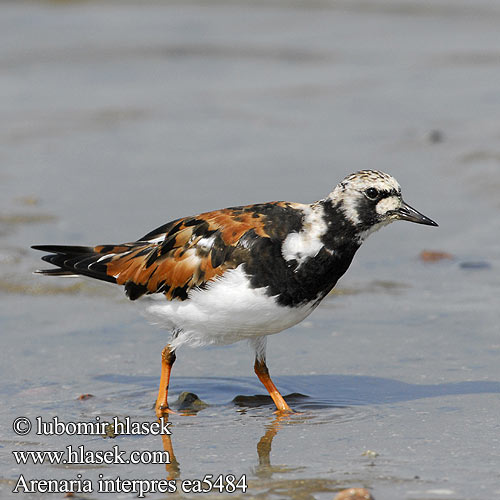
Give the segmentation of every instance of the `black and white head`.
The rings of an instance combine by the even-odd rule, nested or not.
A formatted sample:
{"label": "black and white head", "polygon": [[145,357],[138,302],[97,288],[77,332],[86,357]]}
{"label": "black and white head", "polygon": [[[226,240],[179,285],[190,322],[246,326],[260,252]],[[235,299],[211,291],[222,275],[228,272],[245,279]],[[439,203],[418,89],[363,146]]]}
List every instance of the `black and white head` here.
{"label": "black and white head", "polygon": [[404,220],[437,227],[436,223],[404,202],[401,195],[401,187],[394,177],[382,172],[374,170],[363,170],[348,176],[338,184],[328,198],[332,205],[342,212],[349,223],[353,225],[360,238],[364,239],[367,235],[396,220]]}

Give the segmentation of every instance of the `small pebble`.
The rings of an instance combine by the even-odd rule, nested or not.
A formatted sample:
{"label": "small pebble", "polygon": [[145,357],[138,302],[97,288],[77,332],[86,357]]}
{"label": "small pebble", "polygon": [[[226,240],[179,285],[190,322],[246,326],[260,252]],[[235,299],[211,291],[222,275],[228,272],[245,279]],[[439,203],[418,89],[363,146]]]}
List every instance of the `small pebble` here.
{"label": "small pebble", "polygon": [[424,262],[435,262],[443,260],[451,260],[454,258],[452,254],[442,251],[426,250],[422,250],[419,255],[420,260]]}
{"label": "small pebble", "polygon": [[76,399],[81,400],[85,400],[95,397],[91,394],[87,393],[86,394],[82,394]]}
{"label": "small pebble", "polygon": [[460,267],[464,269],[470,269],[474,270],[489,269],[491,268],[491,264],[485,261],[468,261],[460,263]]}
{"label": "small pebble", "polygon": [[351,488],[340,491],[334,498],[334,500],[375,500],[368,490],[364,488]]}
{"label": "small pebble", "polygon": [[177,401],[177,409],[180,411],[192,411],[196,412],[205,408],[208,407],[208,404],[201,400],[196,394],[185,391],[180,394]]}
{"label": "small pebble", "polygon": [[429,132],[427,137],[428,141],[432,144],[442,143],[444,141],[445,137],[443,132],[437,129],[434,129]]}

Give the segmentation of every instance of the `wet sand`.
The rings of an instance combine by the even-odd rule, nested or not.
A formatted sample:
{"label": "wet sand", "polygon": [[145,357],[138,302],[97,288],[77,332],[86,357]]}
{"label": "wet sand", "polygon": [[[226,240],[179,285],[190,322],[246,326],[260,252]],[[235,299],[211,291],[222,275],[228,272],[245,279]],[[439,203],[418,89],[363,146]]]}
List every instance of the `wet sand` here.
{"label": "wet sand", "polygon": [[[246,476],[249,490],[228,497],[331,499],[341,488],[365,487],[379,500],[479,499],[500,497],[498,418],[500,411],[499,319],[500,265],[499,36],[500,6],[495,2],[436,1],[431,4],[413,1],[336,2],[326,1],[302,2],[3,2],[0,8],[1,165],[0,170],[0,297],[1,360],[0,497],[20,498],[11,492],[19,478],[72,479],[79,473],[96,487],[99,477],[204,479],[206,474]],[[298,414],[279,419],[252,369],[252,354],[247,345],[179,351],[171,386],[171,399],[188,390],[208,405],[192,416],[172,415],[171,439],[154,436],[18,436],[11,429],[15,417],[89,421],[129,416],[136,421],[153,421],[161,351],[169,336],[141,317],[141,308],[111,286],[84,280],[52,280],[30,274],[42,264],[30,245],[47,243],[88,244],[127,242],[174,218],[226,206],[279,199],[308,202],[324,197],[346,174],[365,167],[392,173],[400,181],[406,201],[440,223],[438,230],[397,222],[366,241],[337,289],[307,321],[269,339],[268,362],[273,378]],[[62,450],[69,445],[94,450],[170,450],[171,464],[59,465],[16,465],[12,450]],[[454,258],[424,262],[419,256],[422,250],[444,251]],[[106,494],[95,491],[77,498],[135,498],[135,493]],[[164,498],[168,494],[151,494],[146,498]]]}

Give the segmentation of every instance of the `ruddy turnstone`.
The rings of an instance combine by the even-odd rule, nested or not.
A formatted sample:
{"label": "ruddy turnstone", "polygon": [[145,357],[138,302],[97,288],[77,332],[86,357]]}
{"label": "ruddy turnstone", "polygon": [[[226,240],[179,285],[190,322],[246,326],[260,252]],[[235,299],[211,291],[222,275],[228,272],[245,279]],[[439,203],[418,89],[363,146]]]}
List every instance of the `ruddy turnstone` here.
{"label": "ruddy turnstone", "polygon": [[55,276],[82,275],[122,285],[129,299],[157,299],[147,301],[147,308],[172,334],[172,339],[162,352],[162,368],[156,412],[159,417],[169,411],[167,400],[170,375],[176,351],[182,345],[230,344],[242,340],[249,340],[255,351],[255,373],[268,391],[279,412],[290,412],[290,408],[271,380],[266,363],[266,338],[298,323],[308,316],[332,289],[348,268],[357,250],[368,235],[397,219],[433,226],[437,224],[402,201],[400,185],[392,176],[376,170],[362,170],[347,177],[325,198],[310,204],[279,201],[222,209],[172,221],[148,233],[137,241],[118,245],[80,246],[38,245],[32,248],[50,253],[41,258],[58,268],[36,271],[41,274]]}

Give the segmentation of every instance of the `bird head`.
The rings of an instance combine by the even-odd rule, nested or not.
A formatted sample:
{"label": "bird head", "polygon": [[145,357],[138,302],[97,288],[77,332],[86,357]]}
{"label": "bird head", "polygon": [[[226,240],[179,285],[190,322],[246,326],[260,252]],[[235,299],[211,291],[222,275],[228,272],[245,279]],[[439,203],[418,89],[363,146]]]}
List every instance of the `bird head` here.
{"label": "bird head", "polygon": [[401,187],[394,177],[382,172],[374,170],[363,170],[348,176],[338,184],[328,198],[332,205],[342,212],[347,220],[355,227],[356,231],[363,239],[372,232],[396,220],[403,220],[431,226],[439,225],[416,210],[403,201],[401,194]]}

